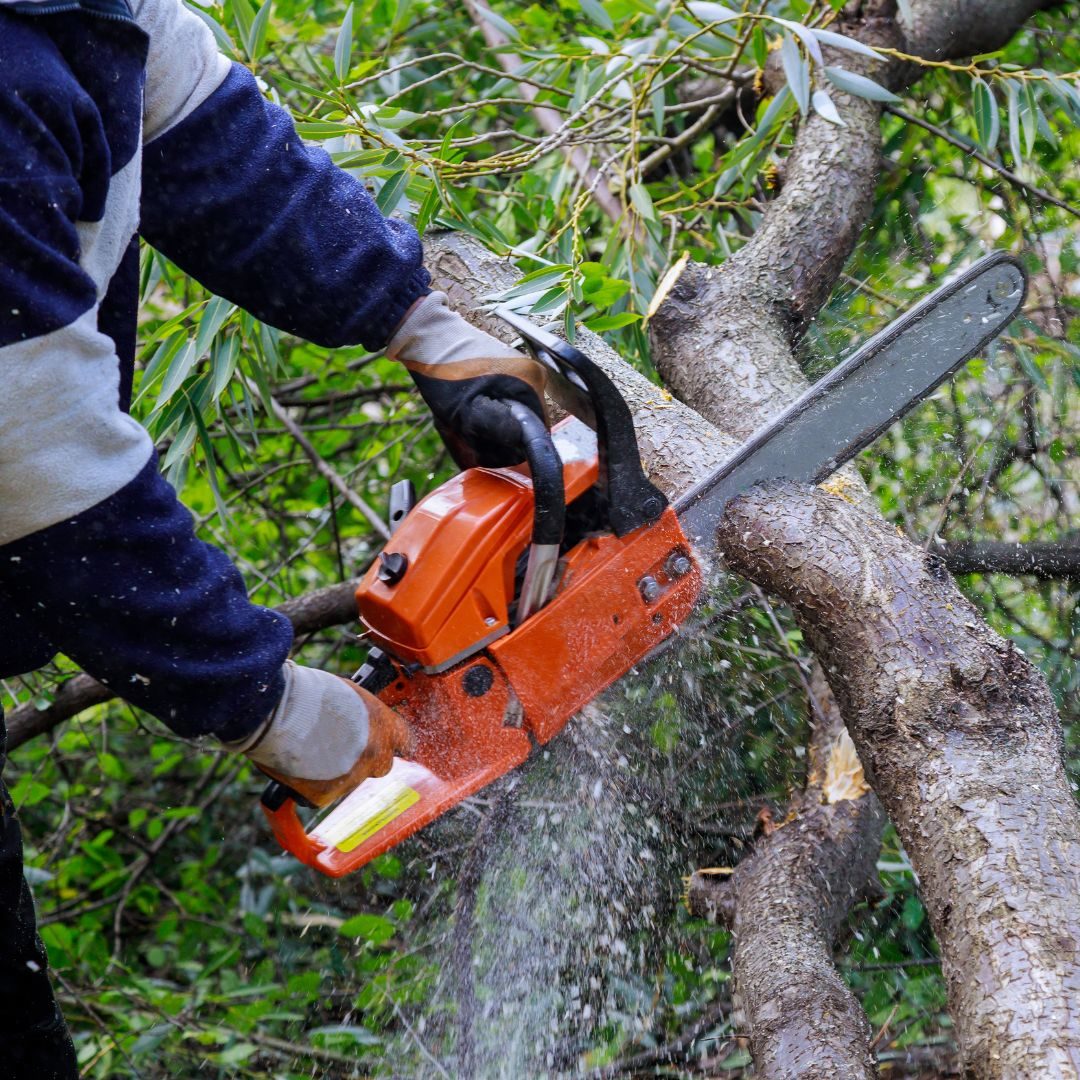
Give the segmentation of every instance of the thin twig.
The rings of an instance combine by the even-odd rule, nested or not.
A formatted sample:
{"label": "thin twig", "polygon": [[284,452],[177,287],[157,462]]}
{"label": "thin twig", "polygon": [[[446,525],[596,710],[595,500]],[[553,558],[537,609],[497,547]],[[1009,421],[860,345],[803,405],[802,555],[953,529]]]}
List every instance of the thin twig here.
{"label": "thin twig", "polygon": [[298,445],[320,474],[332,484],[349,504],[359,511],[372,527],[385,541],[390,538],[390,530],[382,519],[341,477],[319,453],[300,427],[276,398],[270,395],[269,402],[273,414],[286,428]]}
{"label": "thin twig", "polygon": [[895,106],[887,105],[886,110],[899,118],[916,125],[942,139],[991,169],[1011,184],[1027,192],[1040,200],[1061,208],[1075,217],[1080,218],[1080,210],[1062,199],[1026,181],[1000,163],[995,161],[980,151],[975,146],[952,134],[945,129]]}

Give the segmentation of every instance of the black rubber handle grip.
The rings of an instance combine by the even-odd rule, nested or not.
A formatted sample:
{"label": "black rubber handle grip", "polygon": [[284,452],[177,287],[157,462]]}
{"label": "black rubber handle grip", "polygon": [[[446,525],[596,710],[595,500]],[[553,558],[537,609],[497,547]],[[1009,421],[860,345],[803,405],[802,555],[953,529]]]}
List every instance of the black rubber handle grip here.
{"label": "black rubber handle grip", "polygon": [[566,511],[562,461],[556,449],[550,433],[543,421],[534,411],[523,404],[514,402],[511,406],[511,413],[520,426],[523,451],[530,469],[534,492],[534,518],[532,543],[538,545],[559,545],[563,537]]}

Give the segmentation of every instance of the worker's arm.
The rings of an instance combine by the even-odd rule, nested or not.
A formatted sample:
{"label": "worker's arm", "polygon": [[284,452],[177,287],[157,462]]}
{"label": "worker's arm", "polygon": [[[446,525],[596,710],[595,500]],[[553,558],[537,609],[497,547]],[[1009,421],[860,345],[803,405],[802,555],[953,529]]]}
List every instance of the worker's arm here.
{"label": "worker's arm", "polygon": [[520,401],[542,415],[544,367],[471,326],[447,306],[444,294],[430,294],[419,239],[410,224],[384,217],[362,183],[333,165],[326,152],[305,146],[286,111],[265,100],[249,70],[221,58],[208,27],[177,0],[141,0],[135,15],[150,37],[145,106],[145,147],[141,230],[145,238],[208,287],[272,324],[324,345],[361,344],[381,348],[396,330],[390,353],[406,365],[444,432],[458,444],[458,458],[496,466],[522,460],[519,427],[510,417],[510,404]]}
{"label": "worker's arm", "polygon": [[[120,407],[118,359],[113,341],[98,329],[99,302],[135,228],[137,191],[128,186],[139,143],[122,125],[124,111],[141,104],[140,66],[114,44],[131,38],[107,32],[111,23],[77,22],[78,15],[30,16],[0,11],[0,324],[0,675],[16,674],[32,652],[39,663],[61,650],[123,697],[153,713],[183,735],[216,734],[316,799],[389,765],[389,755],[404,737],[399,721],[337,676],[285,664],[293,634],[287,618],[249,603],[241,576],[223,552],[197,539],[192,518],[159,474],[149,437]],[[58,42],[71,43],[73,32],[99,68],[119,73],[107,116],[75,76]],[[19,639],[21,623],[32,623],[33,650]]]}
{"label": "worker's arm", "polygon": [[384,345],[414,302],[429,290],[419,237],[409,223],[385,218],[361,182],[334,166],[326,152],[305,146],[286,111],[265,100],[249,70],[220,56],[209,28],[177,0],[142,0],[134,6],[137,21],[149,35],[144,123],[142,235],[212,291],[233,301],[270,324],[329,347],[360,343],[373,349]]}

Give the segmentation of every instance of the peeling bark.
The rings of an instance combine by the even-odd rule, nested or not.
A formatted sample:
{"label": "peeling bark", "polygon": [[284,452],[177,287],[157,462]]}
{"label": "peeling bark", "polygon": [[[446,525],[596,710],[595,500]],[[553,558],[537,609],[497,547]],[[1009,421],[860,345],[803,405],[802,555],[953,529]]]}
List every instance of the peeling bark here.
{"label": "peeling bark", "polygon": [[1044,678],[1016,648],[990,630],[940,566],[879,518],[817,489],[782,483],[753,490],[730,505],[717,537],[731,568],[762,584],[790,604],[828,676],[875,791],[896,826],[920,881],[920,890],[942,952],[952,1011],[967,1069],[977,1077],[1072,1077],[1080,1074],[1080,815],[1063,768],[1060,723]]}
{"label": "peeling bark", "polygon": [[688,895],[691,913],[727,924],[734,936],[735,1002],[745,1013],[756,1070],[765,1080],[867,1080],[878,1075],[870,1048],[871,1030],[862,1008],[833,965],[831,946],[852,905],[876,879],[876,860],[885,817],[873,792],[829,803],[824,788],[828,759],[845,727],[822,672],[817,668],[811,687],[817,720],[810,746],[810,766],[806,788],[791,804],[784,825],[762,839],[728,878],[699,871],[691,879]]}

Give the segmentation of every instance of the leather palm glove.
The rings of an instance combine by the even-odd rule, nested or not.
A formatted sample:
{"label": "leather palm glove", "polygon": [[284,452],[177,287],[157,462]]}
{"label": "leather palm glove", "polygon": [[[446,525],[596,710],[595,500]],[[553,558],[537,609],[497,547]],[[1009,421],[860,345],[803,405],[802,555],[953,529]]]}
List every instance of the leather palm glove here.
{"label": "leather palm glove", "polygon": [[544,401],[547,368],[540,362],[507,346],[472,325],[448,307],[446,294],[433,291],[414,305],[390,341],[386,354],[406,366],[434,417],[437,427],[461,468],[476,465],[497,467],[518,464],[524,460],[520,426],[511,415],[511,404],[522,403],[547,422]]}
{"label": "leather palm glove", "polygon": [[408,750],[410,739],[405,721],[375,697],[349,680],[321,670],[300,666],[289,660],[285,666],[285,689],[282,699],[267,721],[245,740],[225,744],[229,749],[243,753],[269,776],[285,784],[315,806],[324,806],[357,787],[365,778],[384,775],[390,768],[395,754]]}

